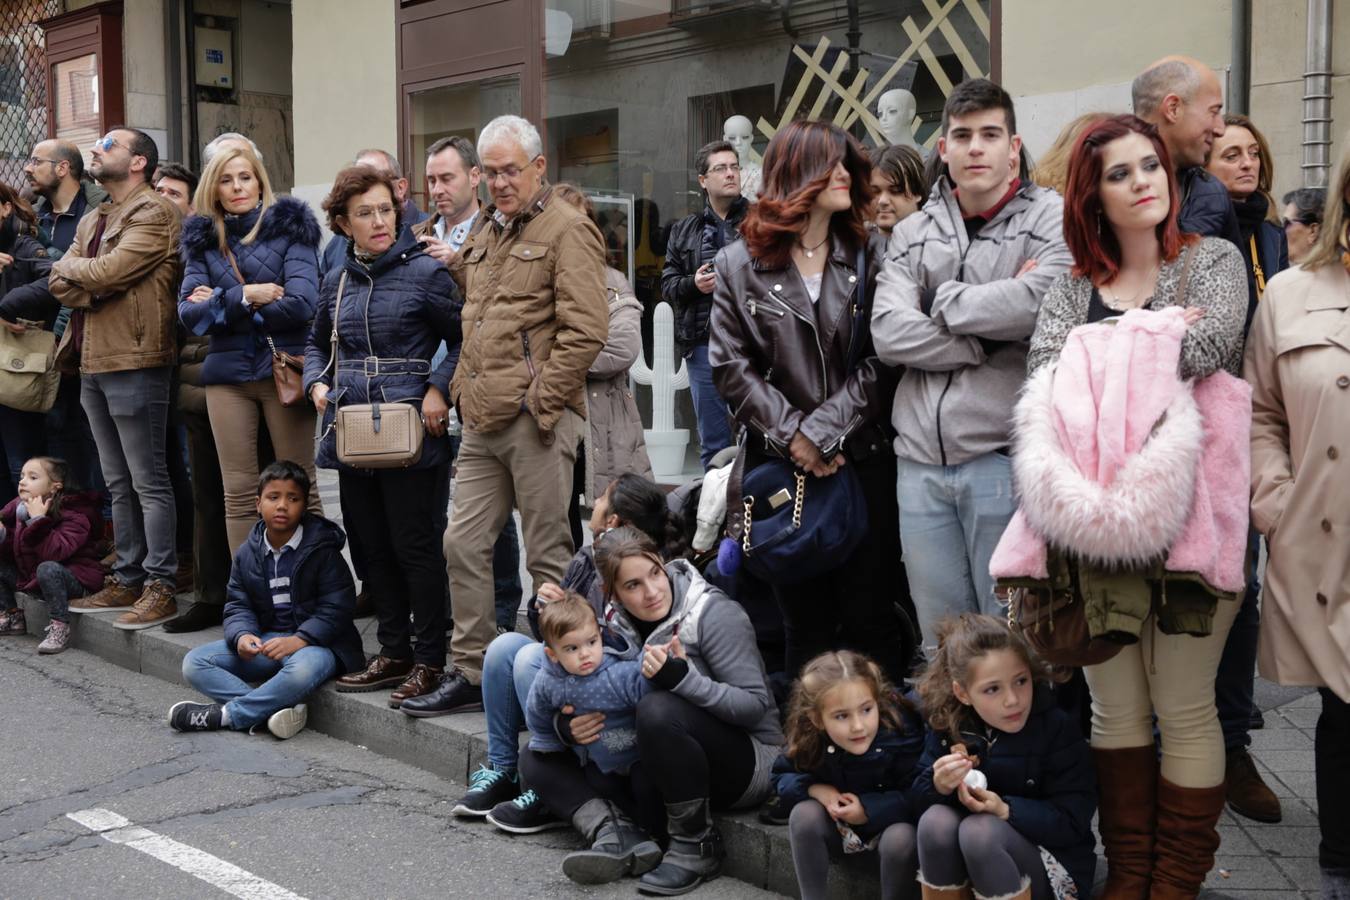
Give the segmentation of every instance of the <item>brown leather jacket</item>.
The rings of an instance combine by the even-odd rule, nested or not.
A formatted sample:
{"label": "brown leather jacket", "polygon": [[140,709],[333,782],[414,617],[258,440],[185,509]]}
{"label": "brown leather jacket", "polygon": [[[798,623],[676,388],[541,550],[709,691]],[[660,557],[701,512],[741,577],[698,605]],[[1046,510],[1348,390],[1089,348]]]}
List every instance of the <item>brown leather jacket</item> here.
{"label": "brown leather jacket", "polygon": [[[847,359],[853,332],[857,256],[853,251],[836,245],[826,263],[819,300],[813,303],[796,268],[768,269],[751,258],[743,241],[728,245],[715,260],[716,282],[711,319],[709,354],[715,384],[737,421],[751,430],[752,449],[786,457],[791,439],[799,429],[828,458],[842,451],[852,458],[865,458],[886,445],[886,425],[897,379],[896,373],[877,359],[865,316],[854,368],[849,372]],[[872,235],[866,250],[865,294],[869,303],[884,256],[884,239]]]}
{"label": "brown leather jacket", "polygon": [[[119,204],[108,200],[86,214],[77,226],[75,240],[63,257],[53,264],[49,284],[53,295],[62,305],[83,311],[80,371],[89,374],[167,366],[177,361],[177,293],[183,275],[179,254],[180,214],[177,207],[144,184]],[[105,223],[97,256],[88,259],[87,252],[101,218]],[[74,338],[74,322],[63,334],[57,357]]]}
{"label": "brown leather jacket", "polygon": [[606,342],[608,323],[604,244],[598,227],[568,203],[550,201],[551,189],[546,187],[515,217],[503,225],[495,219],[493,206],[482,211],[488,222],[472,234],[450,265],[466,299],[462,313],[463,343],[451,387],[451,398],[465,427],[484,434],[503,430],[525,410],[535,418],[541,433],[550,434],[567,407],[586,417],[584,388],[588,370]]}

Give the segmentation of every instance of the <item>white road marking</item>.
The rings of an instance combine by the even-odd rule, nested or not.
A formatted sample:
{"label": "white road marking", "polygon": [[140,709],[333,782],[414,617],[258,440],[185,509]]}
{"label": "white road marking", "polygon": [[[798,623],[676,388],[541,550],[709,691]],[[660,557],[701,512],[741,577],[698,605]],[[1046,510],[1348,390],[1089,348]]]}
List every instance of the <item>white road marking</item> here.
{"label": "white road marking", "polygon": [[125,845],[166,863],[223,891],[246,900],[305,900],[301,896],[208,853],[133,824],[125,818],[108,810],[95,808],[68,813],[66,817],[97,833],[110,842]]}

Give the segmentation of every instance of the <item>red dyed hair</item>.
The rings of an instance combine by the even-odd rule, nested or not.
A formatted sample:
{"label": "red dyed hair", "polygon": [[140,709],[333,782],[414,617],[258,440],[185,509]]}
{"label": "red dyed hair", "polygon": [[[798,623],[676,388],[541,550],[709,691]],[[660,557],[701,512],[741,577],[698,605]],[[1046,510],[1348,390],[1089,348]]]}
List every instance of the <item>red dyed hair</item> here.
{"label": "red dyed hair", "polygon": [[806,229],[810,211],[819,193],[827,188],[835,165],[842,162],[851,177],[851,208],[833,214],[830,224],[831,235],[856,250],[866,242],[867,234],[864,216],[874,194],[870,181],[872,166],[869,156],[851,135],[832,123],[796,119],[779,131],[770,142],[763,158],[763,185],[756,203],[752,204],[740,226],[740,233],[752,257],[771,268],[783,268],[789,264],[791,246]]}
{"label": "red dyed hair", "polygon": [[1103,150],[1108,143],[1132,134],[1140,134],[1149,139],[1167,176],[1169,193],[1169,209],[1167,217],[1155,228],[1164,261],[1174,261],[1184,246],[1197,240],[1196,236],[1181,233],[1178,224],[1180,192],[1168,151],[1154,126],[1131,114],[1122,114],[1103,118],[1088,126],[1075,143],[1069,162],[1064,201],[1063,228],[1066,243],[1074,258],[1073,275],[1090,277],[1094,284],[1103,284],[1116,276],[1121,264],[1120,248],[1113,229],[1105,219],[1100,194],[1103,171]]}

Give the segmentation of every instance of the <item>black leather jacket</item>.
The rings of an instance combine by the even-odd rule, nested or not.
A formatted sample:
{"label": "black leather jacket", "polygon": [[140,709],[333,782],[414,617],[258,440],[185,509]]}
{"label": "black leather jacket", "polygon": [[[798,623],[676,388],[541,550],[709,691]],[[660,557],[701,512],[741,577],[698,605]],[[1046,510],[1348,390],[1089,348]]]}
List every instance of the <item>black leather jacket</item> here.
{"label": "black leather jacket", "polygon": [[[719,219],[707,205],[701,213],[692,214],[672,226],[668,237],[665,260],[661,281],[662,298],[672,306],[675,319],[676,341],[685,354],[693,346],[708,342],[711,296],[700,292],[694,283],[695,273],[702,264],[711,262],[717,251],[738,238],[738,227],[748,208],[746,198],[739,198],[732,205],[725,220]],[[705,256],[704,230],[706,224],[714,224],[717,229],[710,253]]]}
{"label": "black leather jacket", "polygon": [[870,305],[877,275],[883,263],[885,243],[880,235],[871,235],[866,250],[865,294],[869,311],[864,315],[856,366],[849,372],[847,360],[853,333],[857,257],[851,249],[836,245],[826,263],[819,300],[814,305],[796,268],[769,269],[751,258],[743,241],[728,245],[717,257],[709,352],[715,385],[739,423],[750,429],[752,449],[786,457],[791,439],[799,429],[827,458],[841,451],[853,459],[864,459],[883,448],[889,453],[889,413],[898,375],[877,358],[870,335]]}

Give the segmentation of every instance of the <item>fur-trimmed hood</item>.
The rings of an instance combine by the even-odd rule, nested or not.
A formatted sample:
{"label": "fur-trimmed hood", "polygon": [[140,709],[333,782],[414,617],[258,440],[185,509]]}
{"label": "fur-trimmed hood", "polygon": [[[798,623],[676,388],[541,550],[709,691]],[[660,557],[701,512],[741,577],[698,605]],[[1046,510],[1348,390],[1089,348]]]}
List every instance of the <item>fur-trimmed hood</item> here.
{"label": "fur-trimmed hood", "polygon": [[[261,214],[263,219],[256,240],[267,242],[277,240],[304,245],[317,250],[321,237],[321,230],[313,212],[303,200],[289,196],[281,196]],[[193,215],[185,220],[182,228],[181,243],[184,254],[203,254],[210,250],[218,250],[219,245],[213,221],[209,216]]]}

